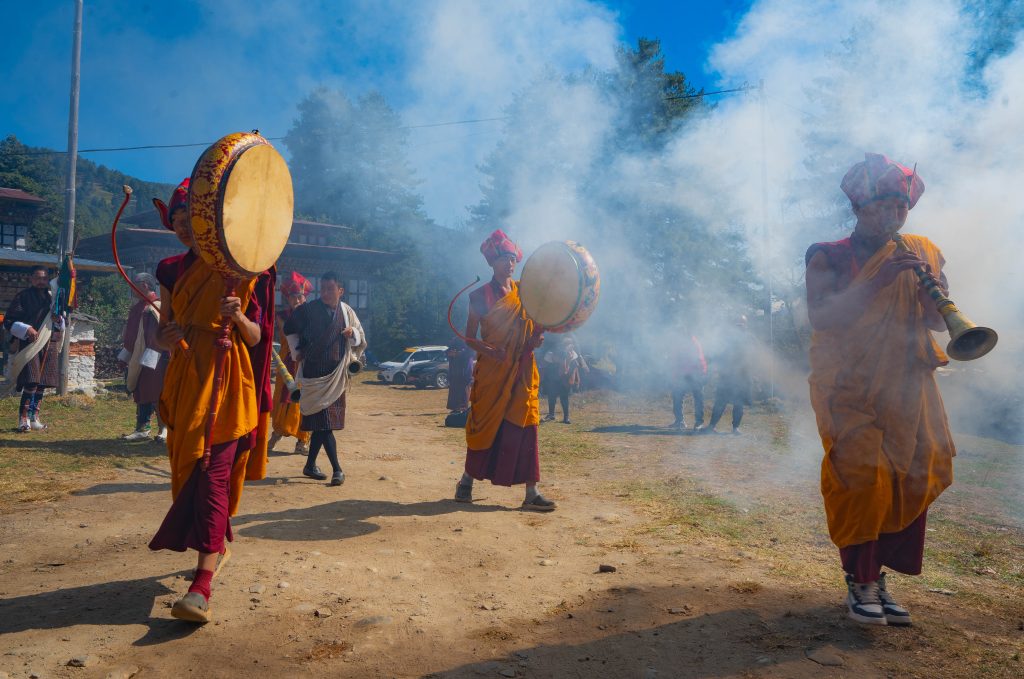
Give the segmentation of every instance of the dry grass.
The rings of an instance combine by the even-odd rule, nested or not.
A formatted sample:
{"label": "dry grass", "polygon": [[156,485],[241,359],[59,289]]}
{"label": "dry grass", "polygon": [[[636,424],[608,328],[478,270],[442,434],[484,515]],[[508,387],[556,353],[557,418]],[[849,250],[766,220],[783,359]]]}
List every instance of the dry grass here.
{"label": "dry grass", "polygon": [[0,399],[0,421],[12,425],[0,432],[0,509],[7,509],[18,503],[30,501],[50,501],[94,481],[97,475],[113,469],[128,468],[166,457],[165,447],[155,443],[128,444],[118,438],[134,428],[135,404],[124,394],[112,394],[95,398],[73,395],[61,398],[48,396],[43,402],[42,418],[50,428],[40,432],[18,433],[12,427],[17,422],[18,398]]}

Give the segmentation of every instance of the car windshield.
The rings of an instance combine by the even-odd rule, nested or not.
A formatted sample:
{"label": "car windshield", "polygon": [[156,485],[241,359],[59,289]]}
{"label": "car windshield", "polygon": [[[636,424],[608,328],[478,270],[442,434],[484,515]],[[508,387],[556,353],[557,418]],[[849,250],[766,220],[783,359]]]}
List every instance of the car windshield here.
{"label": "car windshield", "polygon": [[393,358],[390,362],[397,363],[404,363],[412,352],[412,350],[404,350],[403,352]]}

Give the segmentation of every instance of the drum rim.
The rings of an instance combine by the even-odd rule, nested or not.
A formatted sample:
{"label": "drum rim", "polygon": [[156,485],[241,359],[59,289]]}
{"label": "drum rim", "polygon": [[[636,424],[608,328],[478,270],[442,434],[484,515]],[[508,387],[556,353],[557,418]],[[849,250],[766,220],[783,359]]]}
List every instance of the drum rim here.
{"label": "drum rim", "polygon": [[575,249],[571,246],[568,241],[552,241],[549,243],[541,246],[534,254],[546,245],[555,244],[561,246],[569,252],[571,260],[575,266],[578,280],[577,295],[576,299],[569,314],[560,321],[552,325],[544,326],[546,330],[556,329],[566,324],[570,321],[577,315],[579,311],[585,285],[584,273],[579,260],[575,255]]}
{"label": "drum rim", "polygon": [[253,147],[265,145],[273,147],[259,135],[253,135],[257,138],[250,139],[247,143],[236,148],[222,174],[217,189],[216,205],[220,208],[216,210],[216,231],[218,240],[222,245],[222,253],[232,268],[236,272],[244,272],[250,276],[257,275],[262,272],[252,272],[237,261],[227,246],[227,241],[223,221],[223,207],[225,194],[229,178],[235,165],[245,152]]}

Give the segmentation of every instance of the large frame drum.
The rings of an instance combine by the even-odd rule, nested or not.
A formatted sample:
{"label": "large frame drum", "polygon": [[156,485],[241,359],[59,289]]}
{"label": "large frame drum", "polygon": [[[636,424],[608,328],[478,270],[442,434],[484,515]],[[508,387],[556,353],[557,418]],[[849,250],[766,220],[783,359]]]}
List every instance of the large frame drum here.
{"label": "large frame drum", "polygon": [[277,261],[287,242],[292,227],[294,200],[291,176],[285,160],[267,140],[257,133],[234,133],[224,137],[209,147],[197,161],[190,179],[188,201],[192,234],[196,247],[203,260],[227,279],[249,279],[259,275]]}
{"label": "large frame drum", "polygon": [[557,333],[569,332],[581,326],[590,316],[596,307],[600,293],[600,275],[596,264],[587,250],[581,244],[571,241],[553,241],[543,245],[530,256],[523,267],[519,286],[522,303],[527,315],[546,331]]}

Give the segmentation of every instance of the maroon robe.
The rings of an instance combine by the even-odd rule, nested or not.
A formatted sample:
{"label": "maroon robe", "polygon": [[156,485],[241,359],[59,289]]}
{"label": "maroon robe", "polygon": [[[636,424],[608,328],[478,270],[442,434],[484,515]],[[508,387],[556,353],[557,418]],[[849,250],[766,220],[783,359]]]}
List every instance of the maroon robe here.
{"label": "maroon robe", "polygon": [[[840,548],[840,556],[844,571],[852,575],[855,582],[866,583],[878,580],[883,566],[908,575],[919,575],[922,569],[927,513],[926,509],[919,517],[903,530],[893,533],[882,533],[876,540]],[[836,292],[840,292],[850,285],[860,270],[850,237],[838,241],[814,244],[807,251],[804,262],[809,263],[814,255],[821,251],[825,254],[830,268],[836,277]]]}

